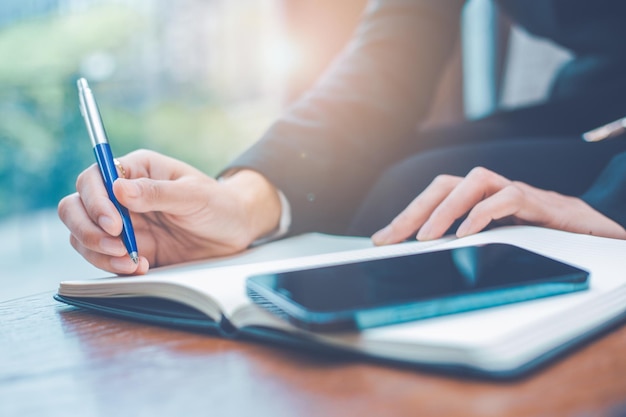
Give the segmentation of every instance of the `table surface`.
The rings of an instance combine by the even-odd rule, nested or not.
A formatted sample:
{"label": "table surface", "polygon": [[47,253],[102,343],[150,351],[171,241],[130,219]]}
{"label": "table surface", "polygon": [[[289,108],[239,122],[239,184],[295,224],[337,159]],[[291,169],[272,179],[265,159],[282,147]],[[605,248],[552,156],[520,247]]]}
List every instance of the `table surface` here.
{"label": "table surface", "polygon": [[228,340],[202,334],[120,320],[94,314],[57,303],[50,292],[0,303],[0,416],[158,416],[162,415],[265,416],[427,415],[432,416],[556,416],[615,416],[626,415],[626,326],[619,327],[541,370],[519,381],[502,383],[457,378],[396,367],[298,352],[273,345]]}

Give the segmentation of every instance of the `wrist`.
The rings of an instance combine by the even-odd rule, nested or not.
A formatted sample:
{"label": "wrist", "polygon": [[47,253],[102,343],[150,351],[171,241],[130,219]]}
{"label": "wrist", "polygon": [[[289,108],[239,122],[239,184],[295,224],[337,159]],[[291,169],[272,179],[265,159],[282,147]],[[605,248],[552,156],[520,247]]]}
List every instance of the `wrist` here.
{"label": "wrist", "polygon": [[255,171],[247,169],[243,169],[232,173],[228,173],[220,178],[223,184],[236,190],[237,195],[240,199],[249,227],[249,241],[251,243],[269,234],[278,228],[281,216],[281,203],[277,189],[261,174]]}

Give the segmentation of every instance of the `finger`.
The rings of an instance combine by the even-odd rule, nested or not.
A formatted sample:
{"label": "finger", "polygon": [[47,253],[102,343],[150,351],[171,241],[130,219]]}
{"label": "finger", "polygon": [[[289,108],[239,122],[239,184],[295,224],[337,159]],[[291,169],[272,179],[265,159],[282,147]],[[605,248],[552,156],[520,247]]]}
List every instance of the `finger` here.
{"label": "finger", "polygon": [[145,177],[157,180],[175,180],[185,175],[198,174],[202,174],[199,170],[181,161],[150,150],[140,149],[118,158],[117,158],[126,173],[125,179],[133,179]]}
{"label": "finger", "polygon": [[105,254],[116,256],[121,256],[126,252],[123,243],[118,237],[114,237],[107,233],[92,221],[88,215],[78,194],[75,193],[62,199],[58,206],[58,213],[60,218],[70,231],[74,238],[83,246],[91,250]]}
{"label": "finger", "polygon": [[471,170],[468,174],[446,197],[432,212],[429,218],[418,232],[417,238],[420,240],[426,240],[435,239],[441,237],[455,221],[469,211],[482,200],[490,196],[510,184],[511,181],[500,175],[481,167],[478,167]]}
{"label": "finger", "polygon": [[109,256],[89,249],[84,246],[72,235],[70,238],[70,242],[74,249],[90,263],[99,268],[114,273],[124,275],[138,275],[145,274],[149,268],[149,263],[145,257],[140,257],[136,265],[127,254],[120,256]]}
{"label": "finger", "polygon": [[373,242],[377,245],[396,243],[406,239],[417,231],[424,223],[435,209],[462,180],[461,177],[446,175],[439,175],[432,181],[430,185],[411,202],[399,215],[395,217],[389,225],[374,234],[372,237]]}
{"label": "finger", "polygon": [[77,191],[84,209],[91,221],[99,226],[110,235],[115,236],[120,235],[122,228],[122,222],[119,213],[114,205],[109,198],[100,173],[98,167],[94,164],[79,175],[77,179],[76,186]]}
{"label": "finger", "polygon": [[[122,223],[118,212],[108,195],[100,174],[98,166],[94,164],[78,176],[76,187],[90,219],[101,227],[108,233],[114,236],[121,234]],[[137,150],[119,159],[128,178],[148,177],[158,179],[176,179],[186,174],[202,174],[198,170],[178,160],[148,150]]]}
{"label": "finger", "polygon": [[[500,220],[511,216],[518,217],[520,213],[528,204],[528,199],[523,189],[514,184],[510,184],[495,194],[475,205],[469,213],[467,217],[462,223],[456,231],[456,235],[460,237],[479,232],[489,225],[493,220]],[[542,210],[541,206],[536,208],[537,213],[527,213],[528,217],[539,217]]]}
{"label": "finger", "polygon": [[119,179],[114,184],[114,191],[119,202],[133,212],[142,213],[157,211],[180,215],[186,214],[206,205],[211,194],[212,187],[218,183],[205,175],[203,179],[183,177],[173,181],[167,180],[157,180],[142,178],[131,180]]}

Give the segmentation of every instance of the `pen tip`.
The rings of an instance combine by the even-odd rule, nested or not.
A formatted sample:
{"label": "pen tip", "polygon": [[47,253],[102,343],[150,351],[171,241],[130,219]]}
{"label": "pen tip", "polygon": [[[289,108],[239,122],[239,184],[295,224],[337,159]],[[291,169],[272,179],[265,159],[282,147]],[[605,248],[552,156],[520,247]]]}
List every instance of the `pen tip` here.
{"label": "pen tip", "polygon": [[130,256],[132,260],[135,264],[138,264],[138,256],[137,252],[134,252],[130,253]]}

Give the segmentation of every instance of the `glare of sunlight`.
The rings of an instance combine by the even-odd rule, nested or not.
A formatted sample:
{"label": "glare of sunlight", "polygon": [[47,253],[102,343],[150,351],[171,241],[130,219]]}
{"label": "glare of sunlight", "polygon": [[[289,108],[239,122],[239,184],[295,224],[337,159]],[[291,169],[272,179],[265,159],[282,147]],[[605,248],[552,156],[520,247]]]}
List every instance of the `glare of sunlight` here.
{"label": "glare of sunlight", "polygon": [[282,80],[297,71],[302,62],[302,55],[294,42],[284,37],[280,37],[273,40],[270,47],[266,48],[263,59],[266,70],[271,79]]}

